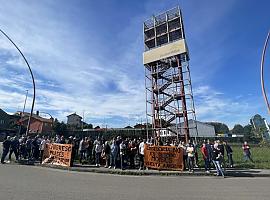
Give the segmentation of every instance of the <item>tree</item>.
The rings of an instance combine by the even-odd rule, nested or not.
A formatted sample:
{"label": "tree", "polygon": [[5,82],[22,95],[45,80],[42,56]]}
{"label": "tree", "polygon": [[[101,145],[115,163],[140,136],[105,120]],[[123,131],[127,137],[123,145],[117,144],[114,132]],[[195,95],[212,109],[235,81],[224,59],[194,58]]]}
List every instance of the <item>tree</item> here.
{"label": "tree", "polygon": [[54,133],[57,134],[66,136],[67,134],[67,126],[62,120],[61,124],[57,119],[54,120],[53,129]]}
{"label": "tree", "polygon": [[242,125],[238,124],[236,124],[233,128],[231,132],[232,132],[232,134],[240,135],[244,133],[244,129]]}
{"label": "tree", "polygon": [[85,124],[83,127],[86,129],[93,129],[93,125],[91,124]]}
{"label": "tree", "polygon": [[207,122],[205,123],[213,126],[214,126],[215,130],[215,133],[218,134],[224,134],[229,133],[229,129],[227,125],[223,123],[217,122]]}
{"label": "tree", "polygon": [[254,132],[252,125],[248,124],[249,125],[244,126],[243,129],[244,138],[248,140],[249,140],[255,137]]}

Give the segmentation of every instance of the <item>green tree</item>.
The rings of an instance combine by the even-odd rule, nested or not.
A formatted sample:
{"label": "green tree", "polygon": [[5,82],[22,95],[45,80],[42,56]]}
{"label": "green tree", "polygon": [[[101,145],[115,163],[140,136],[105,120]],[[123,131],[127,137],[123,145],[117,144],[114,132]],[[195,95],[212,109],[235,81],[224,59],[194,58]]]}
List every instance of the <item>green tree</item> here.
{"label": "green tree", "polygon": [[227,125],[223,123],[217,122],[209,122],[205,123],[213,126],[214,126],[215,130],[215,133],[218,134],[224,134],[229,133],[229,129]]}
{"label": "green tree", "polygon": [[54,133],[57,134],[66,136],[67,134],[67,126],[62,120],[61,124],[58,120],[59,119],[55,119],[54,121],[53,128]]}
{"label": "green tree", "polygon": [[238,124],[236,124],[231,131],[233,135],[234,134],[239,135],[244,134],[244,129],[242,125]]}
{"label": "green tree", "polygon": [[249,124],[245,126],[244,125],[243,130],[244,137],[246,140],[250,140],[255,137],[253,128],[251,124]]}

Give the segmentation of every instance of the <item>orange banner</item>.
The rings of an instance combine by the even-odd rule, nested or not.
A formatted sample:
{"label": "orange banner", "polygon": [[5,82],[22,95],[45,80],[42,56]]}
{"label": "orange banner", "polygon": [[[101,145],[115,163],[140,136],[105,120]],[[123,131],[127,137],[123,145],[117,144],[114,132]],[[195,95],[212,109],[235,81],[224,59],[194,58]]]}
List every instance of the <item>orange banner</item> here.
{"label": "orange banner", "polygon": [[70,166],[71,164],[72,146],[71,144],[64,144],[48,143],[50,144],[46,144],[46,146],[44,150],[42,161],[42,164],[50,164],[64,166]]}
{"label": "orange banner", "polygon": [[175,147],[167,146],[151,146],[146,144],[145,146],[144,153],[144,163],[146,167],[154,169],[163,170],[161,169],[170,170],[183,170],[183,150],[184,149]]}

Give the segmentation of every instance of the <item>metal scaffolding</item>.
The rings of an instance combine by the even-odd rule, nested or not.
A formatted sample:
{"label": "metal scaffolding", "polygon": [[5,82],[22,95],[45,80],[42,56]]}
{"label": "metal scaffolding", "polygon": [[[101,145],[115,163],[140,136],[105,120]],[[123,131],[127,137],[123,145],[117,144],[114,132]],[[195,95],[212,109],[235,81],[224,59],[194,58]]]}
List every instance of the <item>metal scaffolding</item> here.
{"label": "metal scaffolding", "polygon": [[[145,50],[144,55],[145,77],[146,99],[146,119],[147,123],[151,120],[153,137],[168,135],[175,136],[179,139],[184,137],[186,142],[190,139],[189,132],[192,127],[197,130],[196,119],[190,74],[189,63],[189,57],[188,50],[186,45],[182,17],[179,7],[177,7],[159,15],[151,18],[144,23],[144,36]],[[189,119],[193,119],[195,123],[189,123]]]}

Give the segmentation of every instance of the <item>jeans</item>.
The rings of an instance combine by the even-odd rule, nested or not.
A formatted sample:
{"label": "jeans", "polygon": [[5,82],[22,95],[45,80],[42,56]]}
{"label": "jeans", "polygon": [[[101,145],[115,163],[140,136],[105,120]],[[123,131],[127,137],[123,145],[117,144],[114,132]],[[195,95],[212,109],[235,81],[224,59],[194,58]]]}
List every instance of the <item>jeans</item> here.
{"label": "jeans", "polygon": [[229,163],[230,166],[232,167],[234,163],[233,162],[232,153],[228,154],[227,155]]}
{"label": "jeans", "polygon": [[143,169],[144,167],[144,155],[140,154],[139,155],[139,161],[140,169]]}
{"label": "jeans", "polygon": [[85,157],[86,150],[80,150],[80,155],[79,162],[82,163],[82,160],[86,158]]}
{"label": "jeans", "polygon": [[254,162],[251,157],[251,154],[249,153],[244,153],[244,161],[251,160],[249,161]]}
{"label": "jeans", "polygon": [[101,157],[101,152],[96,152],[96,164],[98,164],[99,166]]}
{"label": "jeans", "polygon": [[208,158],[205,158],[204,161],[205,166],[204,164],[205,167],[205,171],[209,171],[210,169],[210,163]]}
{"label": "jeans", "polygon": [[18,149],[12,149],[11,147],[9,155],[9,160],[11,160],[11,157],[14,152],[16,159],[17,161],[18,159]]}
{"label": "jeans", "polygon": [[110,160],[110,166],[116,166],[116,164],[117,154],[115,154],[111,153]]}
{"label": "jeans", "polygon": [[188,156],[188,160],[187,158],[188,162],[188,167],[189,171],[193,170],[194,166],[194,157]]}
{"label": "jeans", "polygon": [[5,158],[7,155],[9,151],[9,149],[3,149],[3,151],[1,159],[1,163],[4,163]]}
{"label": "jeans", "polygon": [[213,160],[213,162],[217,172],[217,175],[220,176],[220,175],[224,176],[224,174],[220,164],[220,162],[218,159],[217,161]]}
{"label": "jeans", "polygon": [[120,155],[121,161],[121,169],[125,169],[126,165],[125,163],[126,161],[126,155]]}

